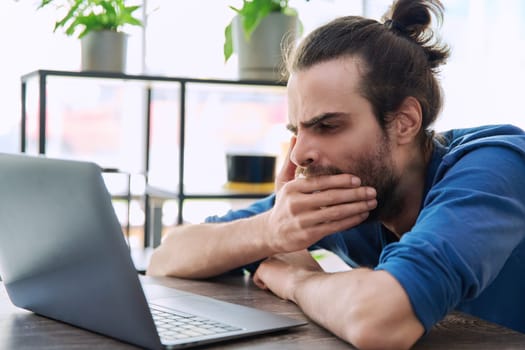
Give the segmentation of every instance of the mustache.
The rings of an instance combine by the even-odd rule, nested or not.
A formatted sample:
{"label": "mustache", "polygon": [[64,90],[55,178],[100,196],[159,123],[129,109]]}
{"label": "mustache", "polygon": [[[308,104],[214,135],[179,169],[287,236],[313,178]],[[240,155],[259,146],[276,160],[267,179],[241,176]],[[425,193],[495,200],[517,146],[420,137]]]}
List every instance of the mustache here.
{"label": "mustache", "polygon": [[295,177],[313,177],[327,175],[336,175],[344,173],[342,170],[336,167],[332,166],[309,166],[307,167],[297,167],[295,173]]}

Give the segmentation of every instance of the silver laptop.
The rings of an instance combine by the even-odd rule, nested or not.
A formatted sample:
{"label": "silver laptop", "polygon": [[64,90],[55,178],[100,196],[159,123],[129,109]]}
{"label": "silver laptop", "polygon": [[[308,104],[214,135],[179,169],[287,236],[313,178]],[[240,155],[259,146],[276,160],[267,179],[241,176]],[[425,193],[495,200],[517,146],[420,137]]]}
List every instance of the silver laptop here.
{"label": "silver laptop", "polygon": [[98,165],[88,162],[52,159],[36,156],[0,154],[0,274],[11,301],[17,306],[47,317],[146,348],[154,349],[186,347],[285,329],[306,323],[291,318],[153,284],[142,284],[132,262],[129,251]]}

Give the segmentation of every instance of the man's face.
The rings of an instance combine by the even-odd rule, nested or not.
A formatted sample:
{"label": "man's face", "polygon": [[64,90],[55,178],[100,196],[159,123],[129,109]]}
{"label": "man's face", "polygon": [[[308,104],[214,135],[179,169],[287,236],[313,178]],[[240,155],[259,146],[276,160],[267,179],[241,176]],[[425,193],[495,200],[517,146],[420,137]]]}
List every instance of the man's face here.
{"label": "man's face", "polygon": [[377,190],[378,207],[370,214],[369,219],[393,215],[399,203],[395,195],[395,189],[398,183],[388,135],[382,130],[373,113],[371,104],[359,94],[357,88],[360,77],[359,62],[351,56],[322,63],[293,74],[288,81],[289,129],[298,137],[290,158],[299,168],[299,172],[308,177],[330,174],[349,173],[360,177],[363,185],[372,186]]}

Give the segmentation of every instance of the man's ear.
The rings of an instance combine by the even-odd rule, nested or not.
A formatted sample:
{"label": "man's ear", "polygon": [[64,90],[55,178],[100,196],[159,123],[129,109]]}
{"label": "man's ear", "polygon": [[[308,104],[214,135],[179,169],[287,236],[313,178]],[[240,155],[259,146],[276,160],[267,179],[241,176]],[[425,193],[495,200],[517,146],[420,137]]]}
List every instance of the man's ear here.
{"label": "man's ear", "polygon": [[391,126],[391,131],[395,136],[398,144],[406,144],[412,142],[420,132],[422,124],[422,111],[420,103],[416,98],[409,96],[404,100],[399,108],[395,113],[395,116]]}

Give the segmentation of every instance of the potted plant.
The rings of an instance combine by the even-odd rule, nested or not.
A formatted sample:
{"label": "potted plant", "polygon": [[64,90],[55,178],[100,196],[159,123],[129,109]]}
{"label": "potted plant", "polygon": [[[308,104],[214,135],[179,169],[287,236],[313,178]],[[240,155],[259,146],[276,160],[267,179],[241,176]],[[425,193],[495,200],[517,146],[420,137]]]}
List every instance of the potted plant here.
{"label": "potted plant", "polygon": [[241,9],[230,6],[232,10],[236,12],[235,16],[225,29],[224,57],[227,62],[235,49],[238,55],[239,79],[268,80],[279,81],[288,78],[282,74],[283,52],[288,46],[294,44],[302,29],[301,22],[299,21],[297,11],[289,6],[288,0],[244,0]]}
{"label": "potted plant", "polygon": [[134,12],[139,9],[140,5],[126,5],[126,0],[41,0],[39,9],[54,3],[58,8],[63,8],[66,12],[64,16],[55,22],[54,31],[62,27],[66,35],[76,35],[81,40],[82,62],[82,70],[112,71],[121,72],[125,71],[125,64],[127,44],[127,35],[119,30],[125,25],[134,25],[141,26],[142,22],[134,16]]}

